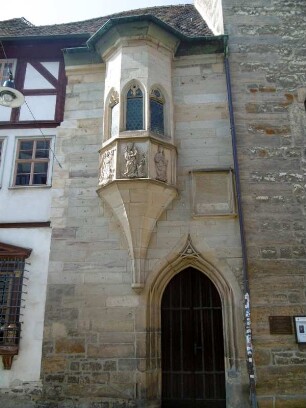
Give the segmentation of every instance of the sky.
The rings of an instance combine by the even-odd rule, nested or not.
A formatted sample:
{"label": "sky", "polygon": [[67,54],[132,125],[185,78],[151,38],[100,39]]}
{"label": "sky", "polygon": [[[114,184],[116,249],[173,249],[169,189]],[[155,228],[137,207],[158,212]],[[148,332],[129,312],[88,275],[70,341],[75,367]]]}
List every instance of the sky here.
{"label": "sky", "polygon": [[171,5],[193,3],[192,0],[129,0],[76,0],[15,0],[11,3],[5,2],[1,8],[0,19],[1,21],[19,17],[23,17],[35,25],[58,24],[68,22],[79,21],[104,16],[126,10],[156,6],[167,5]]}

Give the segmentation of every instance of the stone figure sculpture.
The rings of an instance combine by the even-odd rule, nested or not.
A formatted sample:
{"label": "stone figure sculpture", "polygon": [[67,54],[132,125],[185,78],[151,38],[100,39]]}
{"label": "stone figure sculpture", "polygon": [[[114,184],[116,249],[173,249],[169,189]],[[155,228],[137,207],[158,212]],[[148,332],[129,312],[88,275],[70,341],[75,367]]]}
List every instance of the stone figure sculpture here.
{"label": "stone figure sculpture", "polygon": [[138,177],[147,177],[146,164],[146,157],[145,153],[143,153],[139,165],[137,167],[138,173]]}
{"label": "stone figure sculpture", "polygon": [[110,150],[106,152],[105,152],[103,156],[103,161],[102,163],[100,175],[99,182],[100,185],[104,185],[108,183],[108,181],[112,180],[114,176],[113,160],[114,156],[114,150]]}
{"label": "stone figure sculpture", "polygon": [[158,146],[158,150],[154,157],[155,166],[156,172],[156,180],[167,182],[167,171],[168,161],[165,157],[164,150],[162,146]]}
{"label": "stone figure sculpture", "polygon": [[137,149],[134,145],[134,143],[129,143],[131,144],[127,144],[125,148],[124,157],[126,161],[125,168],[123,175],[129,178],[131,178],[138,177],[137,164],[137,159],[138,153]]}

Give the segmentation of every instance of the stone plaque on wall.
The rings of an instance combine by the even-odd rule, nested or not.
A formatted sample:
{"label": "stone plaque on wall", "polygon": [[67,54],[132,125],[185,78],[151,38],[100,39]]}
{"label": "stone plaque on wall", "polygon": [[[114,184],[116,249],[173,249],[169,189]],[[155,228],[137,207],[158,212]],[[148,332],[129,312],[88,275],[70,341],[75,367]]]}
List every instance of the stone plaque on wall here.
{"label": "stone plaque on wall", "polygon": [[215,170],[211,171],[196,171],[192,172],[192,194],[193,216],[214,216],[235,214],[235,201],[233,185],[233,178],[231,170]]}
{"label": "stone plaque on wall", "polygon": [[291,316],[269,316],[269,318],[270,334],[274,334],[276,335],[281,334],[288,335],[293,334],[292,324],[292,320]]}

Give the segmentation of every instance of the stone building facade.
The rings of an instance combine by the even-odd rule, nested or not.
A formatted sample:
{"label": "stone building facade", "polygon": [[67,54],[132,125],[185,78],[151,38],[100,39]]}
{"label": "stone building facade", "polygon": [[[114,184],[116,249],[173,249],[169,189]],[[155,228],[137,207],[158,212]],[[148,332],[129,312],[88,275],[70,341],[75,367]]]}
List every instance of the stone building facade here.
{"label": "stone building facade", "polygon": [[[68,82],[64,120],[58,132],[57,149],[63,168],[54,172],[53,231],[45,322],[45,342],[43,364],[46,399],[51,400],[58,397],[70,400],[103,403],[107,406],[159,406],[166,392],[162,390],[161,346],[161,304],[164,291],[172,278],[180,273],[189,275],[191,268],[204,273],[218,290],[222,299],[224,336],[225,358],[224,386],[227,390],[228,406],[245,406],[248,400],[243,315],[243,291],[239,227],[234,193],[232,148],[223,57],[224,39],[200,38],[194,44],[186,38],[181,38],[168,26],[162,26],[157,19],[145,16],[138,18],[114,19],[89,39],[89,46],[104,62],[92,64],[87,50],[66,50],[65,57]],[[134,92],[142,95],[143,124],[140,128],[128,130],[129,114],[139,116],[128,105],[128,97]],[[163,130],[152,130],[153,107],[151,98],[156,89],[163,96]],[[97,152],[100,148],[99,178],[97,176]],[[140,175],[141,158],[145,158],[144,170]],[[199,45],[202,49],[200,55],[196,50]]]}
{"label": "stone building facade", "polygon": [[[35,407],[87,408],[199,406],[239,408],[254,406],[273,408],[305,406],[305,345],[296,343],[292,317],[305,314],[304,172],[305,92],[305,48],[303,42],[304,6],[299,2],[276,0],[269,7],[261,0],[249,4],[228,0],[219,1],[197,0],[194,7],[190,5],[138,10],[88,22],[55,27],[52,31],[89,33],[87,40],[64,50],[67,83],[64,119],[57,131],[56,154],[62,166],[53,168],[51,215],[52,235],[48,278],[41,379],[43,386],[30,394],[25,383],[4,391],[0,399],[6,406]],[[254,357],[249,332],[244,330],[249,318],[247,305],[250,294]],[[256,394],[254,388],[253,368],[256,382]],[[210,351],[205,355],[204,342]],[[22,398],[12,397],[19,392]]]}
{"label": "stone building facade", "polygon": [[[306,6],[304,2],[286,1],[273,1],[268,4],[263,1],[243,2],[223,1],[223,14],[225,31],[229,36],[229,57],[232,75],[233,102],[236,122],[237,145],[241,179],[241,188],[245,226],[252,311],[252,325],[258,401],[259,407],[302,407],[306,405],[306,353],[305,344],[297,344],[292,323],[293,315],[305,315],[305,196],[304,192],[305,170],[305,126],[306,122],[305,101],[306,62],[305,53],[305,24]],[[280,334],[273,334],[273,316],[282,316],[289,319],[289,328],[279,327]]]}

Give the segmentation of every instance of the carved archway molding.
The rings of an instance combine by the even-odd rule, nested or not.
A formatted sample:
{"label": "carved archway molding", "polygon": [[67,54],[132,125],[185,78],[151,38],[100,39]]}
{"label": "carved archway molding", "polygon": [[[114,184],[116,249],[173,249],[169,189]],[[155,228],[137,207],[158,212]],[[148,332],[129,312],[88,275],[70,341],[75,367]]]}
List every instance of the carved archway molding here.
{"label": "carved archway molding", "polygon": [[[154,396],[160,399],[161,393],[161,302],[164,291],[171,279],[177,274],[190,267],[194,268],[205,274],[214,284],[218,291],[222,302],[224,342],[225,365],[227,376],[227,381],[231,381],[235,377],[241,377],[238,373],[241,369],[240,361],[245,361],[244,349],[245,350],[243,331],[243,296],[235,276],[226,266],[222,272],[202,256],[200,252],[195,248],[190,235],[184,237],[185,243],[180,251],[177,249],[159,263],[158,268],[151,272],[146,284],[147,294],[147,306],[146,325],[147,339],[146,343],[147,347],[147,366],[146,391],[148,396]],[[234,382],[241,383],[241,378],[235,378]]]}

